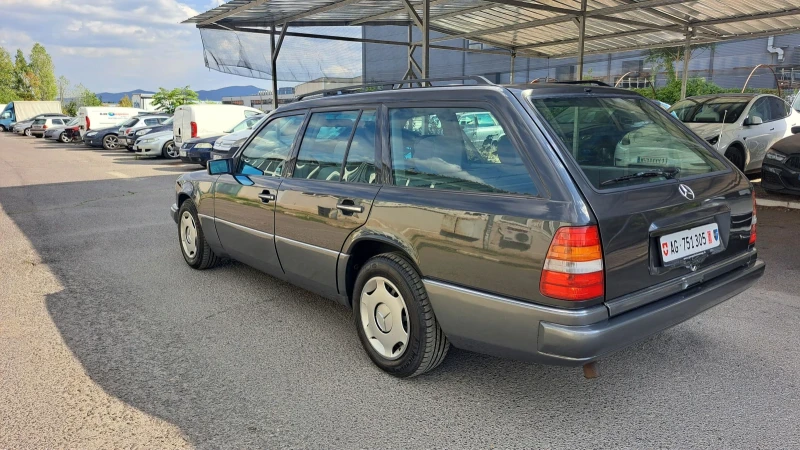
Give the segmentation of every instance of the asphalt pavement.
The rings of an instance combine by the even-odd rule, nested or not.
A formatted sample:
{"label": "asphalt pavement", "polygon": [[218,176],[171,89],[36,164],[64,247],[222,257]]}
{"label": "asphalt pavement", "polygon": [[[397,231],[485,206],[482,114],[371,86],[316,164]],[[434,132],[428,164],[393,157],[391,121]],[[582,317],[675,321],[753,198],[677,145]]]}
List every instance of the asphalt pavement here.
{"label": "asphalt pavement", "polygon": [[179,253],[176,227],[169,215],[176,175],[200,168],[175,161],[137,160],[125,150],[107,151],[0,134],[0,448],[397,448],[800,448],[800,244],[795,236],[800,226],[800,211],[761,209],[758,214],[758,246],[768,271],[754,288],[695,318],[599,362],[600,379],[584,380],[580,368],[551,367],[490,357],[453,349],[438,370],[411,380],[397,380],[374,367],[358,343],[350,310],[234,262],[203,273],[188,268]]}

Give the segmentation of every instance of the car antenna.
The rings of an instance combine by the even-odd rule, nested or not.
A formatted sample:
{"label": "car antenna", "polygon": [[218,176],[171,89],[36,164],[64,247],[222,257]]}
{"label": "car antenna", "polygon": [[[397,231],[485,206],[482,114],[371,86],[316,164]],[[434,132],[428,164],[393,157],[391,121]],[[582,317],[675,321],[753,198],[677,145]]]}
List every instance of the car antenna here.
{"label": "car antenna", "polygon": [[724,110],[723,118],[721,124],[718,137],[717,136],[716,149],[718,152],[721,139],[721,134],[723,130],[727,114],[727,110],[728,109]]}

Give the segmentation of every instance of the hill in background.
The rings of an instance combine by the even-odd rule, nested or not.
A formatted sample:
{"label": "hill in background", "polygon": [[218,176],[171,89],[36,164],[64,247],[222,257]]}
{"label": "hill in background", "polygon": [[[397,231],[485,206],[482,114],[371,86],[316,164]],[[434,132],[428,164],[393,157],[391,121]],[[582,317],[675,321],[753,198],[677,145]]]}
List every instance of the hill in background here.
{"label": "hill in background", "polygon": [[[223,97],[237,96],[256,95],[259,91],[264,89],[252,85],[248,86],[230,86],[212,90],[197,90],[200,100],[221,101]],[[98,93],[104,103],[118,103],[123,96],[128,95],[129,97],[135,94],[151,94],[155,92],[138,89],[126,92],[108,93],[109,92]]]}

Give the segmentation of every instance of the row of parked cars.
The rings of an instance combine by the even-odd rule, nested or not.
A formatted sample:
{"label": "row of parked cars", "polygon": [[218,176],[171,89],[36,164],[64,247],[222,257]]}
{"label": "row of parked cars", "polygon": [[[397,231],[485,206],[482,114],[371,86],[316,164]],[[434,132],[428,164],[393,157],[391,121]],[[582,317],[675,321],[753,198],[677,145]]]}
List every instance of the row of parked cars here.
{"label": "row of parked cars", "polygon": [[161,113],[110,107],[80,108],[78,118],[56,113],[40,114],[31,119],[13,124],[12,131],[23,135],[56,140],[64,143],[81,142],[89,146],[111,150],[123,148],[140,156],[176,159],[205,166],[209,159],[224,157],[236,142],[247,137],[252,129],[265,115],[257,109],[233,105],[186,105],[178,108],[173,116]]}

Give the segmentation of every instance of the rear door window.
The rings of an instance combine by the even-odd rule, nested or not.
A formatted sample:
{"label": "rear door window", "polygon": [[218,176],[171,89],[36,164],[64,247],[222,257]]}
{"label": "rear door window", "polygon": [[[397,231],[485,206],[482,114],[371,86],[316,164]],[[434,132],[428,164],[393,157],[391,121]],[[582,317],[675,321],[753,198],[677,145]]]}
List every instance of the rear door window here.
{"label": "rear door window", "polygon": [[260,130],[243,150],[240,159],[238,172],[247,175],[281,176],[285,162],[289,154],[298,131],[303,121],[304,114],[295,115],[275,118]]}
{"label": "rear door window", "polygon": [[367,110],[362,112],[357,125],[347,152],[343,175],[343,181],[359,183],[374,184],[378,182],[376,175],[375,158],[376,114],[375,110]]}
{"label": "rear door window", "polygon": [[351,136],[360,111],[325,112],[313,113],[310,119],[301,143],[292,177],[332,181],[340,181],[342,166]]}
{"label": "rear door window", "polygon": [[[390,140],[393,168],[393,183],[399,186],[489,193],[539,195],[518,150],[507,136],[504,128],[491,112],[478,108],[444,108],[406,108],[390,109]],[[483,128],[482,134],[476,134]]]}
{"label": "rear door window", "polygon": [[602,189],[675,179],[725,170],[726,166],[704,145],[694,136],[683,130],[675,120],[661,112],[659,107],[646,99],[633,97],[553,97],[549,98],[529,97],[530,102],[549,126],[595,188]]}

